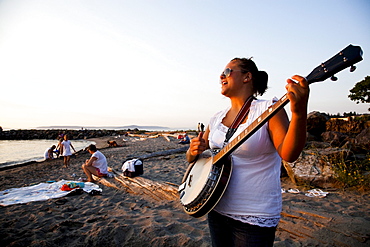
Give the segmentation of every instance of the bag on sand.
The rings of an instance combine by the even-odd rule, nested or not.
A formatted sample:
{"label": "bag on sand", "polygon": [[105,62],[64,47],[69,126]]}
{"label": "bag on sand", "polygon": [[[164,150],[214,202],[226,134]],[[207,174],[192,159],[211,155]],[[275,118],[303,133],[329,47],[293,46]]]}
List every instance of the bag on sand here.
{"label": "bag on sand", "polygon": [[123,175],[132,178],[143,174],[143,161],[140,159],[133,159],[123,162],[122,168],[123,174]]}

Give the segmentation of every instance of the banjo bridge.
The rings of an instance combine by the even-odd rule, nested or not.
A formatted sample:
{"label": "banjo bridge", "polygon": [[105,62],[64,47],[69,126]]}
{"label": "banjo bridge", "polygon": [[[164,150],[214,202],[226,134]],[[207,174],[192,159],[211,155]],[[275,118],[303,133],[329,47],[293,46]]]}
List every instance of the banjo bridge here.
{"label": "banjo bridge", "polygon": [[188,186],[191,187],[191,183],[193,178],[193,175],[190,175],[189,179]]}

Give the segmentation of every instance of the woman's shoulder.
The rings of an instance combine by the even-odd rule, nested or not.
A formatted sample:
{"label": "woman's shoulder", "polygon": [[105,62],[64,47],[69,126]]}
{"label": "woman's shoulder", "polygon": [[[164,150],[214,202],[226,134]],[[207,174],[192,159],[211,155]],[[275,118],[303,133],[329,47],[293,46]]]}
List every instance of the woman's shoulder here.
{"label": "woman's shoulder", "polygon": [[226,114],[230,108],[231,107],[228,107],[224,109],[217,112],[211,117],[210,122],[213,122],[221,119],[222,120],[226,115]]}
{"label": "woman's shoulder", "polygon": [[215,126],[216,126],[220,124],[225,116],[226,116],[226,114],[230,108],[231,107],[228,107],[224,109],[220,111],[219,111],[212,116],[209,122],[209,127],[211,131]]}
{"label": "woman's shoulder", "polygon": [[264,112],[272,105],[277,101],[277,99],[276,97],[272,99],[259,99],[255,100],[252,102],[249,115],[251,116],[251,119],[254,119],[261,115]]}
{"label": "woman's shoulder", "polygon": [[213,115],[213,118],[217,117],[215,118],[222,116],[220,117],[224,117],[229,110],[230,108],[230,106],[227,107],[217,112]]}
{"label": "woman's shoulder", "polygon": [[277,102],[279,100],[275,97],[271,99],[259,99],[255,100],[252,102],[252,106],[254,106],[260,108],[267,108]]}

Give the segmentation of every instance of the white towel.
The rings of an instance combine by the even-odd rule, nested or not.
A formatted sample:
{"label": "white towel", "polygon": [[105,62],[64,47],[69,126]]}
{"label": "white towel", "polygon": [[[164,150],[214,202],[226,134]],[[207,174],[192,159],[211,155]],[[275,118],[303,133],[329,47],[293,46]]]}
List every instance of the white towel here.
{"label": "white towel", "polygon": [[133,160],[129,160],[125,162],[122,166],[122,170],[123,172],[127,170],[131,172],[135,172],[135,165],[140,165],[143,163],[140,160],[136,159],[131,159]]}

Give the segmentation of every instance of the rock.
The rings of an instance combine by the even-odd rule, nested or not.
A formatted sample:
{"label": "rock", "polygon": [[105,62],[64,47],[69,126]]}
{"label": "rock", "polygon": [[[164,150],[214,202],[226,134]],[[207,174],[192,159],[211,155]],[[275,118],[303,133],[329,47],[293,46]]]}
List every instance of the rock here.
{"label": "rock", "polygon": [[307,117],[307,132],[312,135],[315,136],[316,140],[321,140],[321,134],[326,131],[326,123],[329,119],[329,117],[325,114],[315,111],[310,113],[309,113]]}
{"label": "rock", "polygon": [[305,149],[320,149],[329,148],[331,147],[330,143],[325,142],[313,141],[307,141],[306,146],[305,144]]}
{"label": "rock", "polygon": [[367,129],[362,130],[359,135],[357,135],[355,139],[355,143],[358,145],[363,145],[368,150],[370,150],[370,128],[365,128]]}
{"label": "rock", "polygon": [[58,138],[59,134],[63,133],[64,134],[68,134],[71,140],[80,139],[94,138],[106,136],[124,135],[128,131],[122,130],[86,130],[88,129],[80,130],[64,130],[60,129],[34,130],[14,130],[4,131],[0,132],[0,140],[20,140],[43,139],[49,139],[54,140]]}
{"label": "rock", "polygon": [[348,138],[346,143],[341,148],[350,149],[353,154],[357,154],[361,155],[364,154],[369,153],[370,147],[370,128],[366,128],[359,134],[357,136],[350,138]]}
{"label": "rock", "polygon": [[324,142],[330,143],[331,146],[335,147],[339,147],[345,144],[348,139],[348,135],[340,132],[334,131],[326,131],[321,134],[322,140]]}
{"label": "rock", "polygon": [[349,150],[338,148],[327,148],[325,149],[316,149],[304,150],[298,159],[294,162],[290,163],[283,161],[283,164],[286,169],[289,176],[293,183],[300,185],[304,185],[322,188],[325,188],[334,186],[336,181],[335,178],[335,174],[332,168],[331,162],[329,162],[344,156],[342,155],[347,153]]}
{"label": "rock", "polygon": [[349,146],[351,150],[355,153],[368,153],[370,149],[370,128],[367,128],[365,129],[355,137],[350,139],[347,145]]}
{"label": "rock", "polygon": [[307,139],[306,137],[307,142],[314,141],[316,141],[318,138],[308,132],[306,133]]}

